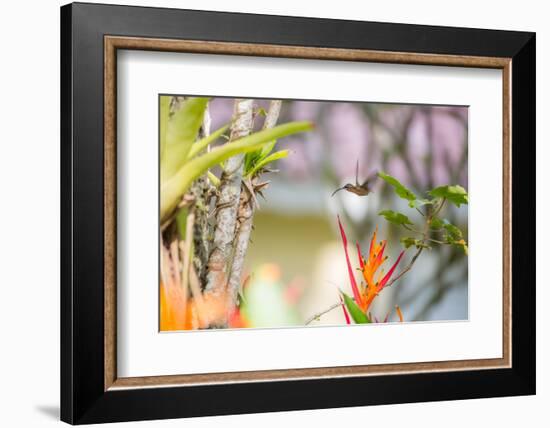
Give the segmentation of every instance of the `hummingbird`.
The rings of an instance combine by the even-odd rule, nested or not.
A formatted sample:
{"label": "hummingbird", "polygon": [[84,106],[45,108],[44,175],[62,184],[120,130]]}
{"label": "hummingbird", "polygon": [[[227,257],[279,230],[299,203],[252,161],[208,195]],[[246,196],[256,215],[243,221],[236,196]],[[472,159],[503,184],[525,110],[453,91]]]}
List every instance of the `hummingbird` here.
{"label": "hummingbird", "polygon": [[343,190],[353,193],[359,196],[366,196],[372,192],[372,187],[370,186],[377,177],[377,171],[373,172],[372,174],[368,176],[366,180],[361,184],[358,181],[358,173],[359,163],[357,160],[356,169],[356,177],[355,184],[349,183],[346,184],[342,187],[337,189],[332,193],[331,197],[335,195],[338,191]]}

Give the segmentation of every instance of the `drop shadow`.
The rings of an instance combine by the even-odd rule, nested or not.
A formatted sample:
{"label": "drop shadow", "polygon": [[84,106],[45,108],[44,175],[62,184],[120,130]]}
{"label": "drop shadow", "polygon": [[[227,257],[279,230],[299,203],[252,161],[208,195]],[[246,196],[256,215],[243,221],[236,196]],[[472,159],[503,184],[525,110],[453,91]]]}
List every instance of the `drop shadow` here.
{"label": "drop shadow", "polygon": [[60,411],[59,406],[55,405],[38,405],[34,407],[36,408],[35,409],[44,415],[52,419],[59,420],[60,418]]}

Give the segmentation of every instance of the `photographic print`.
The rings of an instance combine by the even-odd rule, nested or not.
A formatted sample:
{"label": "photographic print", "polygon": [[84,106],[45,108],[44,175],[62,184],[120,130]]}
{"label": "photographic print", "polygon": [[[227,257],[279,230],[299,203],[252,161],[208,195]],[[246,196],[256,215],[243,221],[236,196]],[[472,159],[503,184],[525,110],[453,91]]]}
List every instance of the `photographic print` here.
{"label": "photographic print", "polygon": [[[536,393],[535,280],[535,183],[536,36],[530,32],[479,29],[78,3],[61,7],[61,170],[60,357],[61,420],[75,424],[115,422],[526,395]],[[360,390],[388,390],[393,394],[356,394]]]}
{"label": "photographic print", "polygon": [[162,332],[207,329],[272,328],[462,320],[468,320],[468,107],[450,106],[302,100],[274,100],[164,94],[159,96],[159,242],[159,319]]}

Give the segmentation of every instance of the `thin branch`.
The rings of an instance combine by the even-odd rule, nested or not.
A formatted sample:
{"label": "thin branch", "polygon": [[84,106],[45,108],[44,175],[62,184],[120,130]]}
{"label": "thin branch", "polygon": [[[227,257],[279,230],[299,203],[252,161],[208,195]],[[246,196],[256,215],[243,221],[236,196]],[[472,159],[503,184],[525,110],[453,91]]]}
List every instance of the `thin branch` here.
{"label": "thin branch", "polygon": [[[433,240],[429,236],[429,229],[432,218],[440,212],[442,208],[445,203],[446,199],[443,199],[438,208],[432,213],[428,213],[426,218],[426,222],[424,228],[422,243],[426,241],[431,241],[440,243],[440,241]],[[386,284],[384,288],[389,287],[398,280],[404,275],[411,270],[414,264],[422,252],[424,247],[420,246],[417,251],[411,260],[411,261],[397,276],[393,278]]]}
{"label": "thin branch", "polygon": [[411,261],[398,275],[390,280],[384,287],[384,288],[389,287],[398,280],[411,270],[414,264],[422,252],[424,248],[425,247],[420,247],[415,254],[411,260]]}
{"label": "thin branch", "polygon": [[420,231],[408,226],[408,225],[405,224],[401,225],[406,229],[412,232],[423,235],[426,233],[424,231]]}
{"label": "thin branch", "polygon": [[442,245],[452,245],[448,242],[446,242],[439,240],[431,238],[426,238],[423,240],[436,243]]}
{"label": "thin branch", "polygon": [[278,120],[282,104],[282,100],[271,100],[268,111],[263,125],[263,129],[268,129],[273,128],[276,124]]}
{"label": "thin branch", "polygon": [[437,215],[441,210],[445,204],[446,200],[446,198],[443,198],[438,208],[436,209],[434,213],[430,215],[430,220]]}
{"label": "thin branch", "polygon": [[237,219],[238,225],[237,233],[235,237],[233,258],[229,275],[228,289],[230,294],[230,298],[232,302],[236,302],[236,299],[241,286],[241,277],[244,266],[244,262],[250,239],[253,223],[254,206],[253,197],[253,189],[243,186],[240,198],[238,210],[238,215]]}
{"label": "thin branch", "polygon": [[335,309],[339,307],[344,305],[343,302],[338,302],[333,304],[329,307],[324,310],[313,315],[311,317],[306,320],[305,325],[309,325],[312,322],[318,319],[322,316]]}

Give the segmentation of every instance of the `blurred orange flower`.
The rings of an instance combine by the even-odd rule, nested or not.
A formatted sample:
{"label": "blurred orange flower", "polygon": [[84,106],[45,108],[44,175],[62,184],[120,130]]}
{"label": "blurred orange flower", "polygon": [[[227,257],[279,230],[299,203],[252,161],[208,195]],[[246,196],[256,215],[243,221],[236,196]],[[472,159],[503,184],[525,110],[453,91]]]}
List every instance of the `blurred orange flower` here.
{"label": "blurred orange flower", "polygon": [[186,301],[186,297],[182,287],[173,286],[166,286],[161,281],[160,288],[160,331],[169,331],[193,329],[193,325],[198,325],[197,315],[193,305]]}
{"label": "blurred orange flower", "polygon": [[183,287],[175,285],[167,286],[161,282],[160,287],[160,331],[191,330],[223,325],[226,323],[230,309],[230,302],[226,293],[201,293],[198,298],[186,299],[185,293]]}

